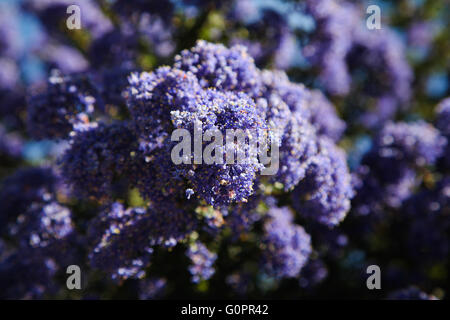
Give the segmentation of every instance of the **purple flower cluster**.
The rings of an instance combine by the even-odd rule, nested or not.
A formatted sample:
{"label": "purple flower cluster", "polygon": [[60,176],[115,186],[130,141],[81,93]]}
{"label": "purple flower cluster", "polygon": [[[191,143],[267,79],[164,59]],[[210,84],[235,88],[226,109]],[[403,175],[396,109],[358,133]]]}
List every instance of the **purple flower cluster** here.
{"label": "purple flower cluster", "polygon": [[146,210],[141,208],[135,208],[125,209],[120,203],[113,203],[97,220],[93,225],[90,232],[93,240],[94,246],[89,256],[90,263],[93,267],[105,270],[111,274],[113,278],[126,279],[131,277],[142,278],[145,274],[145,268],[148,267],[153,250],[150,246],[150,240],[148,235],[149,223],[149,219],[146,219]]}
{"label": "purple flower cluster", "polygon": [[199,242],[195,242],[190,245],[188,249],[186,254],[191,261],[191,265],[189,267],[189,271],[192,276],[192,282],[197,283],[201,280],[207,280],[211,278],[215,271],[213,267],[214,262],[217,258],[217,254],[210,252],[205,245]]}
{"label": "purple flower cluster", "polygon": [[175,57],[174,67],[181,70],[189,71],[197,77],[201,86],[205,88],[214,87],[220,90],[234,91],[237,92],[241,91],[245,92],[251,96],[258,94],[261,85],[259,80],[258,71],[251,56],[247,52],[244,46],[235,46],[230,49],[221,44],[214,44],[200,40],[195,47],[190,50],[185,50]]}
{"label": "purple flower cluster", "polygon": [[335,146],[330,140],[324,138],[320,140],[318,155],[311,160],[305,174],[305,178],[294,190],[292,194],[294,206],[300,214],[326,225],[334,226],[340,223],[345,217],[350,208],[350,200],[353,196],[353,191],[351,183],[351,177],[348,171],[345,154],[342,150]]}
{"label": "purple flower cluster", "polygon": [[268,212],[269,219],[264,225],[264,233],[261,244],[262,248],[262,263],[267,273],[272,276],[277,278],[290,277],[294,277],[298,276],[302,268],[306,263],[311,252],[311,239],[301,226],[297,225],[293,222],[293,218],[292,213],[288,207],[281,208],[271,208]]}
{"label": "purple flower cluster", "polygon": [[56,70],[51,75],[48,80],[46,88],[30,95],[28,103],[28,117],[27,121],[30,134],[37,139],[54,138],[66,138],[70,132],[79,127],[83,127],[89,124],[89,115],[94,113],[95,109],[101,108],[102,103],[97,89],[87,77],[82,75],[73,77],[69,76],[64,76]]}
{"label": "purple flower cluster", "polygon": [[132,169],[133,157],[134,153],[137,148],[136,140],[132,132],[128,128],[127,123],[99,124],[95,123],[92,127],[82,131],[76,132],[70,141],[70,147],[63,155],[60,161],[62,171],[64,178],[73,188],[74,193],[80,197],[95,199],[101,201],[110,198],[114,190],[115,183],[120,181],[120,176],[126,177]]}
{"label": "purple flower cluster", "polygon": [[7,250],[0,252],[0,284],[3,289],[1,295],[8,298],[40,298],[45,294],[56,291],[56,287],[53,277],[63,261],[68,261],[64,258],[72,253],[65,245],[74,232],[71,210],[57,201],[59,180],[51,168],[31,168],[20,170],[3,180],[1,184],[0,199],[2,206],[1,224],[0,235],[8,240],[5,246]]}
{"label": "purple flower cluster", "polygon": [[376,136],[371,150],[366,154],[361,165],[357,170],[354,181],[357,191],[357,195],[354,200],[354,204],[358,213],[365,214],[380,211],[383,204],[392,207],[399,207],[405,199],[412,195],[412,189],[421,181],[415,169],[433,165],[442,153],[447,142],[437,129],[425,122],[420,121],[413,123],[400,122],[396,123],[387,123]]}
{"label": "purple flower cluster", "polygon": [[[321,81],[328,92],[334,95],[346,95],[356,87],[369,96],[376,98],[374,110],[363,114],[361,120],[368,126],[377,126],[395,115],[398,106],[401,106],[409,100],[411,93],[412,71],[405,58],[405,50],[402,43],[391,29],[370,30],[363,25],[362,9],[347,1],[326,0],[312,1],[307,1],[307,10],[315,20],[316,28],[312,34],[310,41],[304,49],[304,53],[311,63],[319,68]],[[358,78],[363,79],[362,84],[357,84]],[[358,70],[358,74],[352,74],[352,70]],[[361,77],[362,72],[367,76]]]}

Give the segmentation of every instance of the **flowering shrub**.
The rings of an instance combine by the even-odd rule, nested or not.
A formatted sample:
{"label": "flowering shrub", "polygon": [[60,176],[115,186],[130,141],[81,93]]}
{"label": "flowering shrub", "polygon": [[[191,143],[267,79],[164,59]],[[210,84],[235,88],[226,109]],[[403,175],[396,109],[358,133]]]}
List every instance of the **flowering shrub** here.
{"label": "flowering shrub", "polygon": [[[351,297],[405,299],[438,299],[448,294],[450,206],[450,97],[449,86],[437,92],[427,82],[443,64],[439,52],[448,48],[450,30],[437,23],[444,18],[424,4],[410,4],[405,13],[393,5],[383,17],[383,29],[370,31],[365,24],[365,7],[346,0],[277,1],[273,8],[251,1],[104,1],[26,0],[19,4],[0,4],[0,282],[0,298],[15,299],[64,298],[138,298],[142,299],[202,297],[293,298]],[[383,285],[381,295],[365,288],[367,267],[374,264],[381,268]],[[66,268],[71,265],[79,266],[84,280],[82,291],[66,287]],[[66,28],[68,5],[79,6],[81,30]],[[36,24],[30,42],[15,26],[28,19]],[[228,131],[247,133],[243,140],[235,140],[218,143]],[[180,151],[176,132],[184,132],[182,143],[195,153]],[[265,163],[260,152],[267,141],[270,145]],[[229,162],[231,142],[233,159],[243,155],[244,162]],[[202,159],[207,150],[219,162]],[[263,170],[271,164],[276,169],[268,174]],[[265,138],[252,145],[254,135]],[[397,29],[409,35],[400,38]]]}

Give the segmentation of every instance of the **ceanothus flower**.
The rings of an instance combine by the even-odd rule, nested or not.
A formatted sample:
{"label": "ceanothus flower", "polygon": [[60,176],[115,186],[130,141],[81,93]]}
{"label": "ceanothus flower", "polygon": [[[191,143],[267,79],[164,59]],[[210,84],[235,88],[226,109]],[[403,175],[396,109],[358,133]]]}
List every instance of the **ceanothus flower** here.
{"label": "ceanothus flower", "polygon": [[274,181],[282,183],[285,190],[290,190],[300,183],[302,179],[304,179],[308,165],[313,157],[318,153],[317,139],[316,132],[310,123],[300,118],[291,118],[288,123],[281,139],[281,145],[279,149],[279,169],[277,173],[273,178]]}
{"label": "ceanothus flower", "polygon": [[262,97],[257,100],[258,108],[259,109],[266,114],[266,119],[271,135],[271,139],[275,139],[279,146],[279,170],[271,180],[282,183],[286,191],[292,188],[303,178],[308,159],[317,153],[316,140],[316,130],[308,121],[310,114],[307,104],[308,92],[302,85],[297,85],[289,82],[287,75],[283,72],[262,71],[261,75],[263,84]]}
{"label": "ceanothus flower", "polygon": [[345,130],[346,126],[345,122],[337,116],[336,108],[331,103],[325,96],[325,95],[318,90],[311,90],[308,102],[308,108],[310,115],[309,120],[316,129],[317,135],[321,136],[325,136],[329,138],[334,141],[338,141],[342,135]]}
{"label": "ceanothus flower", "polygon": [[[216,160],[211,164],[204,163],[193,166],[189,165],[184,167],[184,174],[192,186],[195,193],[203,198],[207,203],[217,207],[226,206],[232,202],[239,202],[246,201],[253,192],[253,185],[257,175],[263,167],[257,158],[256,151],[250,143],[238,141],[236,144],[233,139],[233,147],[231,152],[227,140],[214,149],[214,159],[220,158],[218,164]],[[209,130],[220,132],[223,136],[227,136],[227,130],[236,130],[241,129],[246,138],[250,138],[248,132],[252,135],[256,134],[258,139],[264,134],[265,122],[256,111],[255,103],[244,93],[223,92],[210,89],[204,91],[197,110],[193,112],[172,112],[172,121],[178,129],[186,129],[194,133],[196,123],[201,125],[200,133],[204,135]],[[228,156],[232,152],[234,159],[234,163],[228,164]],[[239,154],[244,154],[244,158],[240,159]]]}
{"label": "ceanothus flower", "polygon": [[94,113],[96,107],[102,107],[102,102],[97,89],[88,77],[82,75],[72,76],[63,76],[59,71],[54,70],[48,79],[46,89],[41,92],[33,93],[28,99],[28,114],[27,123],[30,134],[36,139],[57,138],[66,138],[68,134],[79,126],[86,126],[89,122],[89,115]]}
{"label": "ceanothus flower", "polygon": [[195,110],[200,101],[201,88],[196,77],[191,73],[168,67],[161,67],[151,73],[143,72],[139,74],[133,72],[129,78],[129,86],[127,94],[127,105],[131,115],[133,128],[140,140],[140,147],[147,152],[151,151],[156,147],[161,147],[163,142],[171,132],[173,128],[171,121],[171,112],[176,110],[183,111],[191,111]]}
{"label": "ceanothus flower", "polygon": [[378,133],[373,142],[372,148],[364,157],[361,165],[354,174],[354,181],[357,195],[354,200],[354,206],[357,212],[364,215],[373,212],[381,213],[384,205],[391,207],[399,207],[411,194],[414,187],[420,182],[415,169],[434,164],[437,159],[441,154],[446,143],[445,138],[440,135],[439,131],[429,124],[422,121],[412,123],[399,122],[395,123],[388,122]]}
{"label": "ceanothus flower", "polygon": [[90,262],[93,267],[105,270],[115,279],[141,278],[145,276],[145,270],[150,264],[154,246],[159,246],[169,248],[174,246],[185,238],[197,228],[197,219],[195,213],[179,209],[166,198],[152,204],[147,208],[126,208],[121,204],[116,202],[107,207],[91,225],[89,232],[89,238],[95,244],[89,255]]}
{"label": "ceanothus flower", "polygon": [[149,230],[149,221],[144,208],[135,208],[125,209],[120,203],[114,203],[100,215],[91,227],[90,236],[94,244],[93,248],[89,255],[90,262],[93,267],[107,271],[113,279],[142,278],[145,274],[145,268],[148,267],[153,250],[150,245]]}
{"label": "ceanothus flower", "polygon": [[238,45],[228,48],[221,44],[215,44],[200,40],[198,40],[196,46],[188,50],[183,50],[180,54],[175,57],[174,67],[183,70],[192,72],[198,78],[201,85],[206,88],[213,87],[222,90],[245,92],[251,96],[257,96],[260,89],[260,83],[258,75],[258,71],[251,56],[247,52],[245,47]]}
{"label": "ceanothus flower", "polygon": [[[171,148],[176,144],[167,141],[173,129],[185,129],[194,134],[205,134],[207,130],[218,130],[224,137],[228,129],[242,129],[245,133],[249,130],[260,133],[266,128],[265,122],[257,112],[255,103],[250,97],[243,93],[210,89],[203,89],[193,73],[167,67],[162,67],[151,73],[132,74],[129,79],[130,85],[128,91],[127,104],[133,119],[133,128],[139,138],[140,148],[149,161],[155,163],[147,165],[150,169],[156,168],[155,172],[162,177],[160,181],[180,180],[183,176],[187,180],[195,194],[203,198],[206,202],[215,206],[224,206],[233,201],[244,201],[253,193],[253,184],[257,173],[262,167],[254,156],[247,159],[246,163],[236,163],[238,151],[242,151],[245,155],[249,155],[250,149],[245,146],[236,145],[239,150],[234,150],[235,164],[226,164],[225,154],[226,148],[216,149],[215,159],[221,157],[223,164],[217,163],[192,165],[192,154],[185,155],[191,164],[183,164],[177,167],[171,163]],[[197,124],[202,132],[194,133]],[[145,194],[150,194],[151,192],[144,191]],[[146,189],[144,184],[138,183]]]}
{"label": "ceanothus flower", "polygon": [[309,120],[310,116],[308,106],[308,100],[310,96],[309,90],[302,84],[290,82],[285,72],[281,71],[274,71],[264,70],[260,72],[262,84],[262,97],[269,99],[271,95],[275,94],[279,96],[281,99],[297,117],[301,117]]}
{"label": "ceanothus flower", "polygon": [[129,128],[127,123],[115,122],[117,123],[107,124],[101,123],[93,127],[86,130],[77,132],[72,138],[70,142],[70,147],[62,156],[60,160],[61,167],[64,179],[68,184],[72,186],[74,194],[81,197],[103,201],[109,199],[112,195],[114,184],[121,175],[126,176],[128,170],[133,162],[133,158],[138,148],[136,138]]}
{"label": "ceanothus flower", "polygon": [[210,251],[208,249],[203,243],[197,241],[197,242],[190,244],[186,254],[192,262],[189,267],[189,271],[192,276],[192,282],[197,283],[203,280],[208,280],[212,277],[215,272],[213,265],[217,258],[217,254]]}
{"label": "ceanothus flower", "polygon": [[308,260],[311,250],[311,239],[301,226],[297,225],[293,222],[293,217],[292,213],[287,207],[279,208],[274,207],[269,210],[268,215],[269,219],[264,225],[264,233],[261,244],[262,248],[262,264],[266,272],[270,275],[276,278],[293,277],[298,276],[301,270]]}
{"label": "ceanothus flower", "polygon": [[350,200],[353,196],[353,190],[351,182],[351,177],[346,162],[346,156],[344,151],[338,147],[330,140],[326,138],[321,138],[318,145],[319,151],[317,155],[309,160],[304,179],[297,185],[292,194],[293,205],[300,214],[313,220],[331,227],[339,224],[345,217],[350,208]]}

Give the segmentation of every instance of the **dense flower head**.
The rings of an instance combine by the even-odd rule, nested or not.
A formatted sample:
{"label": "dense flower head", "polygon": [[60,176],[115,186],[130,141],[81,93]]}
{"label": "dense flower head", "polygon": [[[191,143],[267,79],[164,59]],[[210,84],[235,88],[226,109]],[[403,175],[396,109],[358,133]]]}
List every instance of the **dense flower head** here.
{"label": "dense flower head", "polygon": [[28,99],[28,117],[27,122],[29,131],[32,136],[38,139],[55,138],[66,138],[70,132],[80,126],[83,126],[89,123],[89,115],[93,113],[96,108],[101,108],[102,102],[96,87],[86,76],[63,76],[59,71],[54,70],[48,79],[46,88],[43,91],[33,92]]}
{"label": "dense flower head", "polygon": [[145,268],[148,267],[153,250],[150,245],[149,230],[149,221],[144,208],[135,208],[125,209],[120,203],[114,203],[106,210],[105,210],[91,228],[90,232],[93,239],[94,247],[89,256],[90,262],[93,267],[105,270],[111,274],[112,278],[117,278],[126,279],[131,277],[142,278],[145,274]]}
{"label": "dense flower head", "polygon": [[326,225],[334,226],[340,223],[345,217],[350,208],[350,200],[353,196],[353,190],[351,182],[351,177],[346,164],[346,156],[342,149],[334,145],[332,141],[326,138],[319,139],[319,153],[309,161],[304,180],[296,186],[293,192],[293,199],[294,205],[299,214],[312,219]]}
{"label": "dense flower head", "polygon": [[262,97],[268,99],[273,94],[277,94],[295,115],[309,119],[310,116],[308,106],[309,90],[302,84],[291,82],[285,72],[281,71],[277,71],[263,70],[260,74],[263,86],[262,89]]}
{"label": "dense flower head", "polygon": [[308,102],[311,96],[309,91],[303,85],[291,83],[284,72],[263,71],[261,74],[263,81],[262,97],[258,99],[258,105],[260,110],[266,112],[266,120],[273,136],[272,139],[277,139],[279,146],[279,170],[272,180],[282,183],[286,191],[290,190],[304,178],[305,170],[309,159],[317,154],[317,128],[310,122],[312,113],[309,111],[317,106]]}
{"label": "dense flower head", "polygon": [[258,72],[253,60],[247,52],[245,47],[238,45],[228,48],[221,44],[213,44],[199,39],[195,47],[189,50],[185,50],[175,57],[175,61],[174,66],[179,69],[192,72],[199,80],[200,84],[204,87],[214,87],[222,90],[237,91],[242,91],[252,95],[258,95],[260,87]]}
{"label": "dense flower head", "polygon": [[[204,134],[208,131],[215,130],[226,136],[226,130],[251,130],[262,132],[266,127],[265,120],[257,113],[255,103],[248,95],[239,92],[221,91],[214,89],[203,89],[199,84],[197,77],[192,73],[168,67],[162,67],[151,73],[132,74],[129,79],[130,85],[128,91],[127,104],[133,119],[133,128],[139,138],[140,149],[149,157],[153,158],[153,162],[164,157],[169,161],[170,151],[165,145],[173,129],[184,129],[194,134]],[[215,148],[215,159],[219,158],[223,160],[223,164],[182,165],[181,170],[177,170],[173,166],[156,164],[159,174],[176,179],[183,177],[188,181],[195,194],[203,198],[206,202],[215,206],[227,205],[233,201],[240,202],[245,200],[253,193],[253,183],[259,170],[262,168],[255,157],[250,157],[246,163],[225,164],[225,147],[219,150]],[[250,151],[245,147],[241,147],[245,149],[233,151],[236,156],[241,151],[248,155]],[[191,155],[186,155],[188,161],[192,163]],[[194,132],[197,126],[201,132]]]}
{"label": "dense flower head", "polygon": [[197,283],[201,280],[207,280],[211,278],[215,271],[213,267],[214,263],[217,258],[217,254],[210,251],[208,249],[203,243],[197,241],[189,245],[186,255],[188,256],[191,261],[191,263],[189,267],[189,271],[192,276],[192,282]]}
{"label": "dense flower head", "polygon": [[271,208],[268,213],[269,220],[264,225],[264,235],[262,241],[262,263],[266,271],[270,275],[278,278],[289,277],[294,277],[298,276],[301,270],[306,263],[311,252],[311,241],[310,236],[306,233],[302,227],[294,223],[292,213],[286,206],[282,208]]}
{"label": "dense flower head", "polygon": [[289,190],[293,188],[305,177],[305,173],[309,163],[313,157],[317,155],[318,151],[317,139],[316,132],[310,123],[299,118],[291,118],[287,125],[283,134],[279,151],[279,169],[273,180],[283,184],[285,190]]}
{"label": "dense flower head", "polygon": [[82,197],[103,200],[109,199],[113,190],[114,184],[121,175],[125,175],[127,169],[133,160],[133,156],[137,150],[137,141],[127,124],[128,123],[117,123],[107,124],[101,123],[86,130],[77,132],[72,138],[70,142],[70,148],[65,152],[60,160],[62,170],[64,178],[72,187],[75,194]]}
{"label": "dense flower head", "polygon": [[[216,162],[212,164],[201,164],[197,166],[188,166],[185,173],[186,177],[192,185],[194,192],[201,196],[208,203],[214,206],[225,206],[234,201],[239,202],[246,201],[253,192],[253,186],[256,176],[263,167],[256,157],[256,152],[250,144],[241,145],[239,141],[235,143],[233,139],[234,147],[233,154],[234,160],[232,164],[228,164],[229,142],[225,141],[226,147],[215,147],[214,157],[222,159],[222,164]],[[254,130],[250,134],[262,135],[266,127],[264,119],[259,117],[253,100],[243,93],[222,92],[211,89],[205,91],[200,101],[201,105],[195,112],[188,113],[182,112],[172,112],[172,122],[178,127],[194,132],[197,122],[201,127],[201,134],[205,135],[208,130],[215,130],[227,136],[227,130],[241,130],[245,133],[249,130]],[[240,161],[240,153],[245,156],[244,161]]]}
{"label": "dense flower head", "polygon": [[161,67],[151,73],[143,72],[139,74],[132,73],[129,78],[129,85],[127,99],[127,104],[133,119],[134,129],[141,142],[140,143],[142,149],[151,151],[156,143],[162,144],[161,139],[165,139],[173,127],[170,121],[171,112],[176,110],[183,111],[190,111],[195,110],[197,104],[199,104],[201,88],[196,77],[191,73],[168,67]]}

